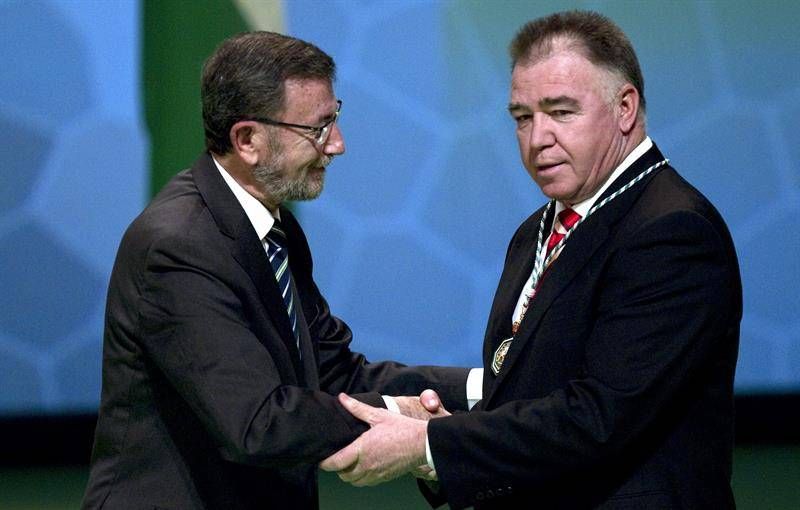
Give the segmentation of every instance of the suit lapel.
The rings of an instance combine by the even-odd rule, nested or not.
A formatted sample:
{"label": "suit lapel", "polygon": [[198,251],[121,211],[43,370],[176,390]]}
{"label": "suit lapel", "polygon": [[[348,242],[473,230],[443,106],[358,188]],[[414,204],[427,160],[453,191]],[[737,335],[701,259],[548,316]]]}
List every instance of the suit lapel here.
{"label": "suit lapel", "polygon": [[[306,316],[302,306],[297,309],[298,331],[300,337],[299,342],[300,351],[302,354],[301,362],[304,370],[304,377],[307,387],[314,390],[320,390],[317,360],[317,355],[314,350],[314,346],[311,340]],[[295,293],[295,302],[302,302],[299,296],[296,286],[292,286]]]}
{"label": "suit lapel", "polygon": [[[610,231],[631,207],[651,178],[659,172],[660,168],[589,216],[571,235],[558,258],[552,264],[543,277],[541,285],[525,316],[506,356],[501,370],[485,398],[487,404],[505,377],[510,371],[528,342],[535,341],[536,332],[541,321],[554,301],[559,297],[591,259],[599,247],[608,240]],[[595,203],[599,202],[616,191],[652,165],[664,159],[655,145],[612,183],[612,184]],[[510,325],[513,308],[505,315],[505,319]],[[519,287],[514,300],[518,298],[522,287]],[[532,268],[528,268],[525,278],[529,277]],[[489,360],[491,364],[492,350]],[[514,286],[518,287],[516,280]]]}
{"label": "suit lapel", "polygon": [[268,311],[280,338],[289,351],[297,376],[302,378],[303,371],[285,305],[262,244],[240,204],[217,170],[210,155],[205,154],[197,160],[192,169],[194,180],[208,208],[221,232],[230,239],[230,250],[233,257],[250,277],[258,292],[262,303]]}
{"label": "suit lapel", "polygon": [[[515,238],[514,243],[510,249],[510,258],[506,262],[501,279],[504,284],[499,286],[494,300],[487,330],[488,334],[484,348],[484,359],[490,359],[501,341],[511,336],[511,319],[520,295],[527,283],[534,266],[538,231],[541,220],[541,216],[545,211],[544,207],[533,214]],[[550,225],[554,216],[552,208],[545,219],[545,229]]]}

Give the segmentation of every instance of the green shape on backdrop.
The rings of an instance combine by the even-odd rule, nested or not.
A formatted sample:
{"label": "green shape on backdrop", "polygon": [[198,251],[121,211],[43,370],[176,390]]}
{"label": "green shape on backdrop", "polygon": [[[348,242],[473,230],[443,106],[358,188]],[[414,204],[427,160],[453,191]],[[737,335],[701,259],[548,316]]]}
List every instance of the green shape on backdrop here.
{"label": "green shape on backdrop", "polygon": [[151,195],[156,194],[167,181],[179,171],[190,166],[204,148],[200,98],[200,76],[203,62],[223,39],[249,29],[236,7],[230,0],[143,0],[143,88],[146,120],[150,136]]}

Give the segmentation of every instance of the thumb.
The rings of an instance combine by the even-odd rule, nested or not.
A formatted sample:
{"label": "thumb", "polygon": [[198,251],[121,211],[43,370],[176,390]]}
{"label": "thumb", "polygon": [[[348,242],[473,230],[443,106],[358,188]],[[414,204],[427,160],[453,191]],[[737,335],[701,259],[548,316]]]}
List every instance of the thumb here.
{"label": "thumb", "polygon": [[431,413],[436,413],[441,406],[441,400],[435,390],[429,389],[425,389],[420,395],[420,401],[426,410]]}
{"label": "thumb", "polygon": [[339,401],[345,409],[358,419],[367,423],[371,426],[377,423],[380,409],[365,404],[351,397],[344,393],[340,393],[338,396]]}

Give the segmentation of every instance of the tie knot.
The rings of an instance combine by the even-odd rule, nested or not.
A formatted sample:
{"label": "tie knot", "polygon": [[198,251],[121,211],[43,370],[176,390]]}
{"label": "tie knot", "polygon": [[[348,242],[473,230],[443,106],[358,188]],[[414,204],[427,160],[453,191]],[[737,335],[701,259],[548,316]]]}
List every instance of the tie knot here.
{"label": "tie knot", "polygon": [[271,229],[266,235],[268,253],[273,253],[277,251],[281,251],[285,253],[287,248],[287,237],[277,220]]}
{"label": "tie knot", "polygon": [[570,208],[566,208],[558,214],[558,217],[565,230],[569,231],[582,217]]}
{"label": "tie knot", "polygon": [[283,230],[278,220],[275,221],[271,229],[267,234],[267,237],[277,242],[282,245],[284,244],[287,238],[286,234]]}

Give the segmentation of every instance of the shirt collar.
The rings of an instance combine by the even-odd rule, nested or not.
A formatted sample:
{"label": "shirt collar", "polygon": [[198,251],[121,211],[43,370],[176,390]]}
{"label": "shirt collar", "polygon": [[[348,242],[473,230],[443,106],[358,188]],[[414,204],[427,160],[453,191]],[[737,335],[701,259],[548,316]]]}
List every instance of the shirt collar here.
{"label": "shirt collar", "polygon": [[[589,198],[579,203],[573,205],[572,209],[583,218],[585,217],[598,198],[608,189],[615,180],[637,160],[647,152],[654,144],[648,135],[620,164],[611,174],[604,184]],[[567,207],[559,201],[556,201],[555,214],[559,213]]]}
{"label": "shirt collar", "polygon": [[242,207],[249,220],[254,228],[259,239],[262,240],[272,228],[275,222],[276,216],[279,221],[281,219],[278,211],[275,218],[265,206],[243,188],[213,156],[211,156],[220,174]]}

